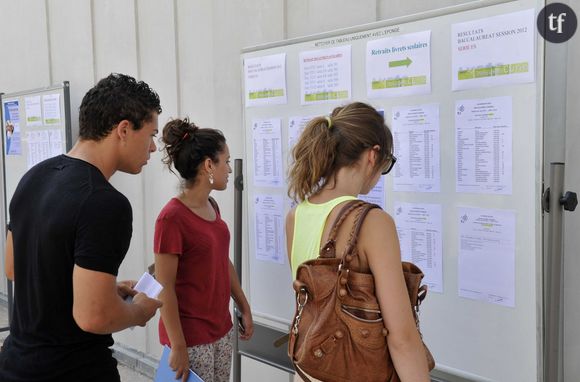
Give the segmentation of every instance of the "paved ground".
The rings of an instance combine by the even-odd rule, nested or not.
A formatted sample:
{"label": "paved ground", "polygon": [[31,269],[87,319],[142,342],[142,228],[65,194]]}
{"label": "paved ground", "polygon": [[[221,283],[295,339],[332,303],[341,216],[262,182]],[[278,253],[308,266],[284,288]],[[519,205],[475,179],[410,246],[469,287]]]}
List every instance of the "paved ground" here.
{"label": "paved ground", "polygon": [[[152,379],[137,372],[123,365],[119,365],[119,370],[121,377],[121,381],[126,382],[151,382]],[[8,327],[8,322],[7,307],[2,303],[0,303],[0,328]],[[8,332],[0,332],[0,345],[8,334]]]}

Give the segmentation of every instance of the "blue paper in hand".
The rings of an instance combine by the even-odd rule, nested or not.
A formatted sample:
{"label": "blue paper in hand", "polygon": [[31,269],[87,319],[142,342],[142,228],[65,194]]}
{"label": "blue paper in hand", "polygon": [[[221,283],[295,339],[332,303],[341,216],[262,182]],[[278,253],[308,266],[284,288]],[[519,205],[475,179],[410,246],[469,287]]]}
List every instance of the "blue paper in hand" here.
{"label": "blue paper in hand", "polygon": [[[168,346],[164,346],[163,353],[159,365],[157,369],[155,378],[154,382],[172,382],[179,381],[176,378],[176,373],[170,368],[169,363],[169,359],[170,349]],[[187,382],[204,382],[197,374],[190,369],[188,379],[187,377]]]}

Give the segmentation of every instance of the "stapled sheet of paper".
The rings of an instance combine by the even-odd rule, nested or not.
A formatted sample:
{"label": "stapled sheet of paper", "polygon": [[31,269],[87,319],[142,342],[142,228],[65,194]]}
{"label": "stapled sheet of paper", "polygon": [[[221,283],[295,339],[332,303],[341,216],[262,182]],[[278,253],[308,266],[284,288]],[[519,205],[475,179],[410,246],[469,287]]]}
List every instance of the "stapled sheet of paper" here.
{"label": "stapled sheet of paper", "polygon": [[137,283],[134,288],[136,291],[145,293],[148,297],[153,298],[157,298],[157,297],[163,288],[161,284],[155,280],[155,278],[148,273],[146,271],[142,276]]}
{"label": "stapled sheet of paper", "polygon": [[[145,272],[138,281],[134,288],[137,292],[141,292],[145,294],[150,298],[157,298],[164,287],[152,276],[149,273]],[[132,302],[132,296],[127,296],[125,300],[128,302]]]}

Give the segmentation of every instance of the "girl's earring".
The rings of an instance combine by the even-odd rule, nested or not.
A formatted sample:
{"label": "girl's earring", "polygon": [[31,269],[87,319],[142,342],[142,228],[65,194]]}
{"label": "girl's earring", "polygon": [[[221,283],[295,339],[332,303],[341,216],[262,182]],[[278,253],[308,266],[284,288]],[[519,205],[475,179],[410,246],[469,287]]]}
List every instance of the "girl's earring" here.
{"label": "girl's earring", "polygon": [[212,186],[214,182],[213,174],[211,173],[209,173],[209,182]]}

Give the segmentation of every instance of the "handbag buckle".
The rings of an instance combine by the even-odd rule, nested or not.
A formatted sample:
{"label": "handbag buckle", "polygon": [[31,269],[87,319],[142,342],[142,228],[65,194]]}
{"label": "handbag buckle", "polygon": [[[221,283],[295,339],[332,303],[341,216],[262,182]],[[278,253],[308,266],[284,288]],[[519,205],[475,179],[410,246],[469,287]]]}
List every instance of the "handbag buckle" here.
{"label": "handbag buckle", "polygon": [[[300,322],[302,313],[304,307],[308,301],[308,294],[306,288],[302,287],[296,294],[297,309],[297,313],[294,322],[292,330],[293,334],[296,335],[298,334],[298,326]],[[303,301],[301,301],[300,296],[302,295],[304,296]]]}
{"label": "handbag buckle", "polygon": [[[296,295],[296,301],[299,308],[303,308],[307,302],[308,300],[308,294],[306,288],[302,287]],[[300,296],[303,295],[304,297],[304,302],[300,301]]]}

